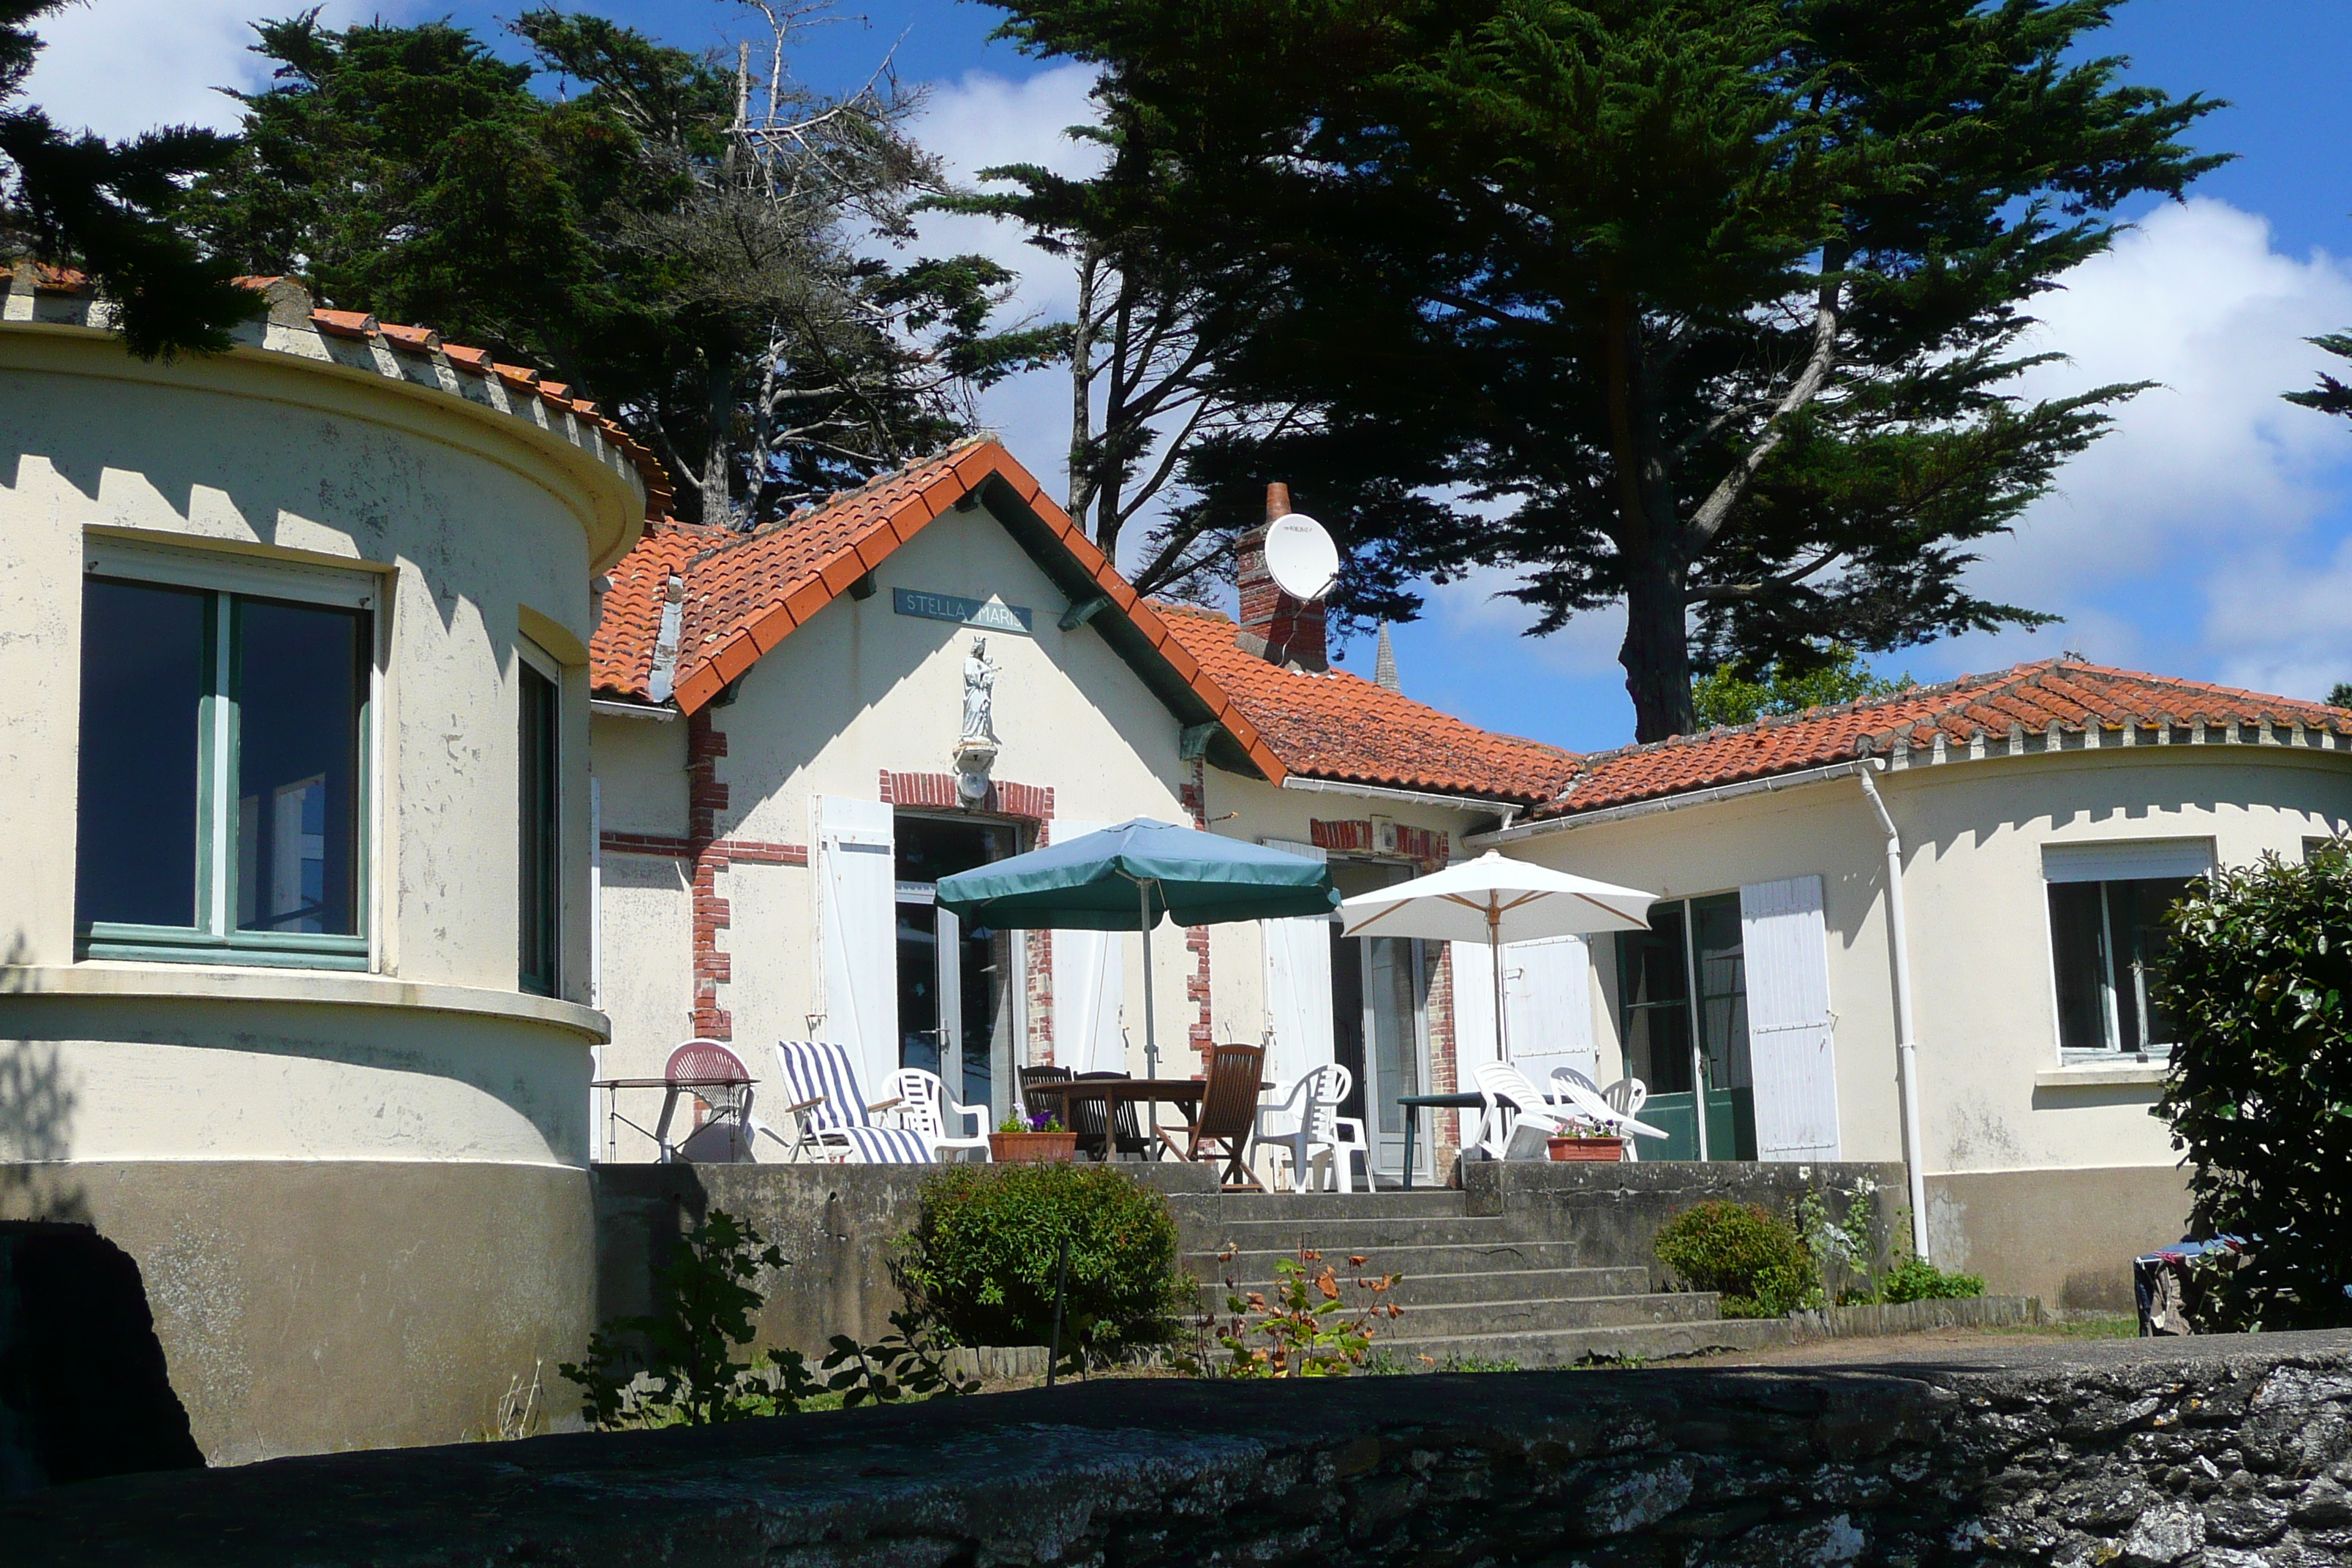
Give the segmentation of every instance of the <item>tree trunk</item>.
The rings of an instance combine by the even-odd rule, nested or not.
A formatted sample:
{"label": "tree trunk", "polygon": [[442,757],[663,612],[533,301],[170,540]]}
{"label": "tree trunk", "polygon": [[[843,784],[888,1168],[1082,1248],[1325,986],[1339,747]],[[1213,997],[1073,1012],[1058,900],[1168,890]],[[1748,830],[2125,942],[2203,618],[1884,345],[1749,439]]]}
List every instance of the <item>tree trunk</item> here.
{"label": "tree trunk", "polygon": [[1645,743],[1691,732],[1695,726],[1689,661],[1684,564],[1655,547],[1631,566],[1627,577],[1627,626],[1619,661],[1627,673],[1626,687],[1635,710],[1635,740]]}
{"label": "tree trunk", "polygon": [[1077,271],[1078,294],[1071,351],[1071,425],[1068,449],[1067,513],[1082,533],[1091,533],[1087,516],[1097,490],[1094,472],[1092,399],[1096,369],[1093,358],[1099,321],[1096,296],[1100,269],[1099,256],[1090,241],[1081,248]]}
{"label": "tree trunk", "polygon": [[707,416],[709,422],[701,487],[702,521],[705,525],[732,526],[730,439],[735,411],[731,356],[714,350],[707,351],[706,368]]}
{"label": "tree trunk", "polygon": [[1629,296],[1612,296],[1601,322],[1612,456],[1617,485],[1619,520],[1613,541],[1625,565],[1627,626],[1620,655],[1636,716],[1635,741],[1647,743],[1689,731],[1693,726],[1686,614],[1687,534],[1677,519],[1670,472],[1663,460],[1650,402],[1640,318]]}

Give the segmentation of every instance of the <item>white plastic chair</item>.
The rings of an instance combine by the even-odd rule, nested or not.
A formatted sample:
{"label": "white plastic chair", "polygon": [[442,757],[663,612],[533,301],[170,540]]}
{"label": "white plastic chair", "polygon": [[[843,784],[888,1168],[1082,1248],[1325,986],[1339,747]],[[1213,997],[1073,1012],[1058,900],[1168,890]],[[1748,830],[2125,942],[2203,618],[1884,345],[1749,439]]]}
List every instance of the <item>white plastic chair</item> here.
{"label": "white plastic chair", "polygon": [[[1530,1121],[1555,1136],[1563,1132],[1568,1120],[1519,1068],[1508,1063],[1481,1063],[1473,1075],[1482,1100],[1483,1147],[1492,1159],[1505,1159],[1514,1120]],[[1503,1114],[1507,1109],[1514,1114],[1510,1118]]]}
{"label": "white plastic chair", "polygon": [[1638,1120],[1635,1114],[1647,1099],[1646,1087],[1638,1079],[1622,1079],[1602,1090],[1578,1070],[1565,1067],[1554,1068],[1551,1078],[1556,1089],[1555,1101],[1565,1102],[1580,1116],[1596,1122],[1622,1138],[1628,1161],[1638,1162],[1634,1136],[1666,1137],[1667,1133]]}
{"label": "white plastic chair", "polygon": [[1363,1160],[1366,1190],[1372,1188],[1369,1145],[1362,1120],[1336,1114],[1352,1088],[1352,1076],[1344,1066],[1328,1064],[1310,1070],[1281,1092],[1278,1100],[1258,1107],[1255,1141],[1272,1147],[1279,1165],[1287,1163],[1293,1192],[1308,1191],[1316,1164],[1328,1163],[1334,1170],[1337,1191],[1353,1193],[1351,1154]]}
{"label": "white plastic chair", "polygon": [[[919,1135],[930,1148],[934,1161],[945,1157],[945,1152],[979,1149],[984,1161],[990,1146],[987,1132],[988,1110],[965,1106],[950,1099],[945,1083],[939,1076],[923,1068],[901,1068],[891,1081],[891,1094],[901,1102],[892,1113],[898,1125]],[[967,1117],[971,1131],[967,1135],[951,1130]]]}
{"label": "white plastic chair", "polygon": [[871,1114],[895,1109],[903,1102],[896,1096],[871,1104],[866,1101],[845,1047],[826,1042],[779,1042],[776,1050],[781,1077],[788,1086],[798,1134],[790,1146],[791,1159],[812,1158],[835,1163],[931,1163],[931,1150],[918,1132],[876,1122]]}

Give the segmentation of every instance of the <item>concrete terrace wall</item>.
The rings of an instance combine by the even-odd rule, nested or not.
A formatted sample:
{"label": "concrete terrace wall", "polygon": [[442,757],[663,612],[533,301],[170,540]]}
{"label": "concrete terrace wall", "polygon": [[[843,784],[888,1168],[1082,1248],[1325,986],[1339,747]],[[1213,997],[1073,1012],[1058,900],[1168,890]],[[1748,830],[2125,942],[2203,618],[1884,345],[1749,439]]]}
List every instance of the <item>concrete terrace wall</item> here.
{"label": "concrete terrace wall", "polygon": [[2318,1568],[2352,1553],[2352,1333],[2126,1343],[1946,1366],[1567,1373],[1227,1384],[1184,1380],[1110,1381],[907,1407],[749,1421],[717,1427],[278,1462],[226,1474],[135,1476],[60,1489],[9,1509],[9,1555],[25,1568],[113,1561],[164,1565],[542,1563],[833,1568],[937,1564],[1454,1563],[1583,1568],[1744,1568],[1878,1563]]}
{"label": "concrete terrace wall", "polygon": [[[870,1165],[601,1165],[597,1170],[598,1318],[643,1312],[652,1305],[651,1269],[691,1224],[713,1207],[750,1220],[793,1262],[771,1289],[756,1343],[819,1351],[835,1332],[878,1340],[903,1300],[890,1275],[891,1244],[916,1223],[923,1167]],[[1602,1168],[1474,1163],[1467,1167],[1466,1213],[1510,1216],[1524,1237],[1573,1243],[1581,1267],[1643,1267],[1661,1289],[1669,1283],[1651,1247],[1657,1230],[1675,1215],[1709,1198],[1755,1202],[1785,1215],[1806,1190],[1822,1191],[1842,1218],[1849,1194],[1876,1190],[1880,1245],[1889,1237],[1901,1193],[1900,1166],[1647,1163]],[[1186,1257],[1211,1258],[1224,1245],[1226,1221],[1266,1218],[1262,1200],[1220,1193],[1207,1166],[1159,1163],[1120,1167],[1168,1196]],[[1315,1246],[1312,1222],[1300,1222],[1301,1237]]]}

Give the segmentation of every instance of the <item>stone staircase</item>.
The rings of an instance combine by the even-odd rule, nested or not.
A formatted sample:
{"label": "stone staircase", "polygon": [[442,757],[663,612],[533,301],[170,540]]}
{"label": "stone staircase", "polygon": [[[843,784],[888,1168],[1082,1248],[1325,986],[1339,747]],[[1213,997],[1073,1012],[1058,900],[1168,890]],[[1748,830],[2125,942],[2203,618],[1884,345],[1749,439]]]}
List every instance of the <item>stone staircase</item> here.
{"label": "stone staircase", "polygon": [[[1591,1251],[1536,1214],[1473,1215],[1460,1191],[1241,1195],[1175,1204],[1184,1251],[1181,1266],[1202,1283],[1204,1306],[1223,1312],[1229,1278],[1237,1290],[1272,1292],[1278,1262],[1304,1247],[1319,1252],[1341,1277],[1400,1275],[1388,1299],[1405,1310],[1376,1326],[1374,1353],[1415,1367],[1507,1363],[1524,1368],[1656,1359],[1758,1347],[1787,1337],[1783,1323],[1721,1319],[1714,1294],[1655,1291],[1646,1265],[1592,1266]],[[1348,1267],[1350,1255],[1367,1258],[1360,1269]],[[1359,1292],[1342,1289],[1351,1308]]]}

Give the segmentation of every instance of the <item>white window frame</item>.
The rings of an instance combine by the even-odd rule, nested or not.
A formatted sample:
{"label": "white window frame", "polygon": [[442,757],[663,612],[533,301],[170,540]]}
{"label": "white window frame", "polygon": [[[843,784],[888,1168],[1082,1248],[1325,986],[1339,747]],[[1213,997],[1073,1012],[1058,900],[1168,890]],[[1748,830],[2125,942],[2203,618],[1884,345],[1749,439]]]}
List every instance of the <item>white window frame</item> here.
{"label": "white window frame", "polygon": [[[228,879],[218,871],[233,856],[229,812],[215,807],[211,823],[201,825],[210,866],[205,924],[187,928],[129,926],[76,921],[76,958],[359,971],[374,971],[381,963],[378,847],[383,842],[383,731],[390,626],[390,574],[371,563],[339,564],[93,528],[83,534],[83,577],[200,590],[213,595],[365,610],[368,615],[368,672],[359,731],[361,754],[355,768],[361,841],[355,851],[357,933],[282,937],[236,931],[228,906]],[[228,742],[226,703],[216,706],[202,754],[213,760]],[[228,616],[214,614],[214,659],[228,657]],[[89,830],[77,816],[77,834]]]}
{"label": "white window frame", "polygon": [[[2038,885],[2048,965],[2048,1001],[2052,1049],[2063,1066],[2168,1060],[2174,1043],[2148,1041],[2144,1050],[2124,1047],[2115,998],[2113,917],[2105,889],[2109,883],[2203,874],[2218,863],[2214,838],[2208,836],[2182,836],[2178,837],[2050,843],[2041,846],[2042,875]],[[2063,1016],[2059,989],[2058,938],[2048,892],[2053,884],[2099,885],[2103,942],[2107,971],[2101,982],[2102,1026],[2107,1043],[2095,1048],[2069,1047],[2064,1042]],[[2145,994],[2137,999],[2144,1029],[2148,1014]]]}

